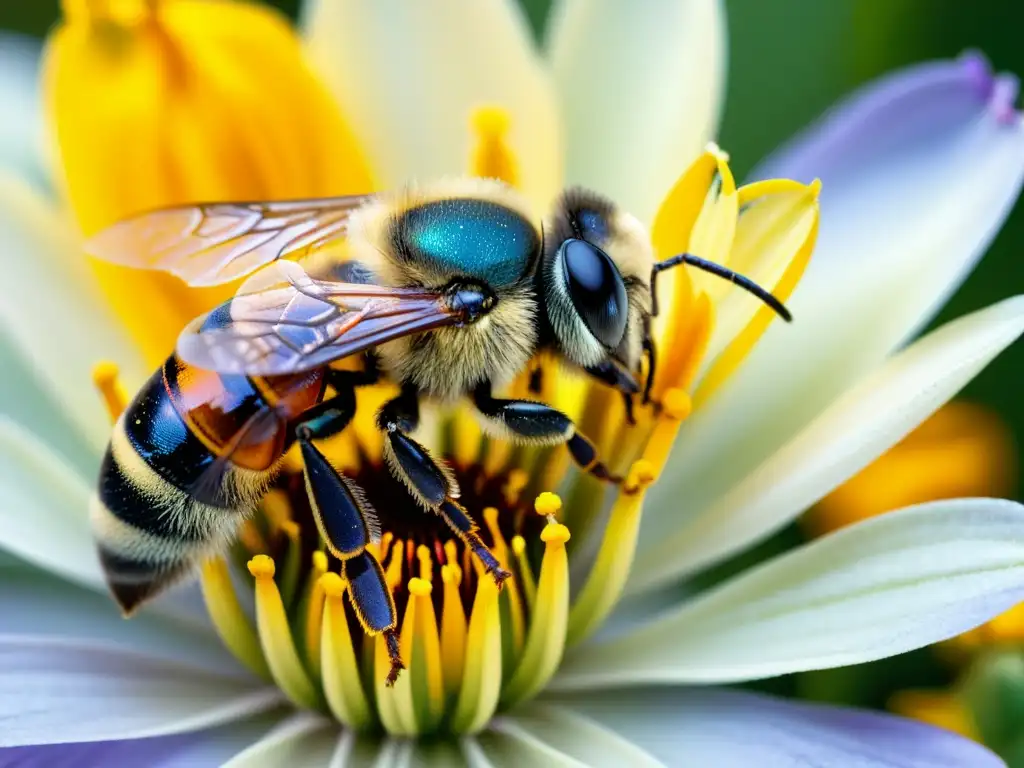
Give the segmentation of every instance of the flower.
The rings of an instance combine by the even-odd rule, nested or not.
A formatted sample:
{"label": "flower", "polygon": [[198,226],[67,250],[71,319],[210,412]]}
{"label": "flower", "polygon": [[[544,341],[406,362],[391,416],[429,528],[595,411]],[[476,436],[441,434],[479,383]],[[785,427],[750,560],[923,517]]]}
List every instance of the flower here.
{"label": "flower", "polygon": [[[797,286],[817,230],[818,174],[823,205],[818,251],[791,301],[798,320],[784,329],[748,297],[678,269],[668,290],[656,393],[663,412],[639,411],[637,428],[627,427],[621,403],[605,393],[544,384],[629,479],[603,520],[594,485],[581,481],[550,496],[565,457],[487,445],[457,416],[444,455],[496,482],[489,541],[517,575],[500,595],[467,562],[430,553],[382,539],[406,603],[401,635],[410,667],[391,691],[347,654],[380,663],[338,615],[344,583],[301,562],[299,495],[282,487],[240,537],[252,577],[230,588],[219,560],[204,568],[207,613],[178,595],[123,623],[103,590],[84,513],[106,429],[85,392],[95,361],[118,354],[124,379],[141,381],[123,326],[111,318],[58,210],[16,181],[0,187],[0,234],[18,255],[0,303],[9,371],[0,441],[0,544],[16,558],[1,563],[0,711],[10,758],[121,763],[274,764],[395,761],[717,765],[826,763],[996,765],[991,753],[940,730],[890,717],[703,687],[879,658],[957,634],[1020,600],[1024,589],[1024,510],[1005,500],[952,500],[904,510],[846,528],[735,577],[710,592],[680,596],[683,578],[769,534],[895,444],[1024,331],[1023,300],[1012,299],[958,320],[895,353],[964,275],[1015,199],[1024,169],[1024,132],[1001,79],[975,57],[925,66],[892,76],[858,95],[769,163],[759,182],[737,187],[723,152],[699,150],[714,129],[723,32],[719,5],[692,0],[660,4],[562,3],[549,38],[549,65],[533,49],[512,5],[472,0],[443,9],[320,1],[306,8],[312,56],[383,188],[413,176],[459,172],[471,157],[477,171],[501,174],[542,205],[564,181],[592,183],[647,221],[660,254],[689,250],[737,266],[785,296]],[[438,609],[425,593],[460,585],[478,583],[462,627],[446,633],[462,595]],[[406,739],[436,723],[439,697],[463,738]],[[319,669],[307,650],[309,606],[322,599]],[[522,515],[519,546],[501,526],[524,502],[546,516]],[[382,722],[386,737],[337,726],[362,716]],[[99,383],[115,411],[119,390],[105,367]],[[514,595],[534,607],[518,630]],[[374,449],[358,422],[346,440]],[[685,104],[657,97],[664,93],[692,94]],[[340,466],[352,442],[332,448]],[[241,603],[255,596],[254,624]],[[520,661],[506,679],[505,657]],[[24,285],[49,287],[27,298]]]}

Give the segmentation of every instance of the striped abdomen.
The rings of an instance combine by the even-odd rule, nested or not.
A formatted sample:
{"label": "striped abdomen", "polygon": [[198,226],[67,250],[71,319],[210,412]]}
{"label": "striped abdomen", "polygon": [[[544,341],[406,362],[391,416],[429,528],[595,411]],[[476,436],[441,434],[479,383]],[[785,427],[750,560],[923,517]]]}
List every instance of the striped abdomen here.
{"label": "striped abdomen", "polygon": [[185,575],[201,557],[222,550],[230,541],[240,520],[252,511],[272,479],[279,459],[290,444],[292,421],[322,398],[323,378],[320,372],[268,379],[222,375],[189,366],[173,355],[148,381],[116,423],[102,466],[91,513],[100,559],[111,590],[126,614]]}

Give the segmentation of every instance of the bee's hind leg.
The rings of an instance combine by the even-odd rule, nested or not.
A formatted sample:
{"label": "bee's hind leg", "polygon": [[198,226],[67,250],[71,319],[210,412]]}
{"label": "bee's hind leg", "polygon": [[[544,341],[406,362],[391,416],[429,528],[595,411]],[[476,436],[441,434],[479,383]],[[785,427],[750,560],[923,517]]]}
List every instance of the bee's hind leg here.
{"label": "bee's hind leg", "polygon": [[495,435],[520,444],[549,445],[565,443],[574,461],[584,470],[599,479],[617,484],[622,482],[624,478],[612,474],[604,464],[598,460],[597,450],[589,440],[577,431],[573,421],[560,411],[543,403],[528,400],[500,399],[492,397],[490,382],[485,382],[474,391],[473,398],[474,404]]}
{"label": "bee's hind leg", "polygon": [[379,522],[362,489],[352,480],[336,470],[312,441],[339,433],[348,426],[355,413],[355,396],[350,386],[338,388],[338,395],[310,410],[295,430],[302,454],[307,492],[318,530],[328,550],[342,562],[342,573],[349,583],[348,592],[358,620],[368,635],[384,634],[391,663],[387,683],[392,686],[404,665],[400,655],[396,630],[397,616],[395,605],[380,563],[365,547],[380,536]]}
{"label": "bee's hind leg", "polygon": [[499,587],[511,574],[502,568],[498,560],[479,537],[476,525],[462,506],[457,503],[460,492],[457,482],[449,468],[432,457],[428,450],[409,435],[419,424],[419,407],[418,394],[414,387],[404,386],[400,394],[383,405],[377,416],[377,426],[385,435],[385,457],[392,473],[406,485],[412,495],[423,507],[438,514],[478,559]]}

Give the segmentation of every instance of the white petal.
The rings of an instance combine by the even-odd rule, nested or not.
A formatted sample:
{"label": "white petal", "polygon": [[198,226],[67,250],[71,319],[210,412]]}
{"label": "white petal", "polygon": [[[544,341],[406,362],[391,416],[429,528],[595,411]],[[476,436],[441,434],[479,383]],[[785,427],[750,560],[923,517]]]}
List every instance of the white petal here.
{"label": "white petal", "polygon": [[280,693],[243,678],[212,674],[208,669],[158,660],[111,647],[90,647],[29,637],[25,639],[0,639],[0,718],[5,726],[0,731],[0,746],[110,740],[169,734],[205,728],[261,711],[282,702]]}
{"label": "white petal", "polygon": [[947,324],[895,356],[844,395],[787,444],[725,494],[705,507],[692,506],[681,483],[667,475],[677,499],[687,499],[684,506],[677,500],[671,508],[662,508],[654,524],[662,533],[655,541],[655,530],[648,531],[650,543],[641,556],[633,576],[633,590],[664,583],[734,553],[777,530],[895,444],[957,392],[1024,331],[1024,297],[1016,297]]}
{"label": "white petal", "polygon": [[402,0],[313,0],[305,5],[304,23],[311,59],[369,153],[371,166],[382,188],[393,188],[413,179],[430,180],[438,177],[465,174],[473,142],[469,122],[471,111],[483,104],[498,105],[509,112],[511,119],[509,140],[520,165],[521,187],[538,205],[546,205],[561,184],[562,157],[553,87],[517,3],[500,0],[438,0],[428,3],[409,3]]}
{"label": "white petal", "polygon": [[[980,87],[967,61],[941,65],[964,69],[963,75],[923,86],[916,81],[876,101],[867,127],[854,120],[848,128],[852,150],[845,143],[805,164],[812,175],[822,175],[820,235],[809,269],[789,303],[794,315],[793,324],[774,323],[738,372],[685,426],[665,474],[677,478],[679,485],[652,489],[650,507],[657,507],[685,487],[700,494],[704,503],[726,491],[830,404],[850,383],[874,368],[932,315],[982,254],[1016,199],[1024,172],[1024,129],[1018,116],[1007,117],[1004,81],[994,83],[991,93]],[[835,119],[840,130],[849,104],[839,106]],[[787,164],[773,165],[771,172],[787,173]],[[892,79],[909,78],[913,71],[892,75]],[[801,142],[814,146],[814,134]]]}
{"label": "white petal", "polygon": [[48,574],[25,567],[7,565],[0,568],[0,637],[12,635],[60,638],[82,642],[98,642],[134,650],[152,656],[200,665],[214,671],[244,674],[243,670],[210,629],[173,619],[149,609],[127,621],[122,617],[113,600],[104,594],[76,586]]}
{"label": "white petal", "polygon": [[724,93],[726,41],[724,9],[720,0],[665,0],[661,2],[622,2],[618,0],[563,0],[552,9],[548,47],[566,126],[567,181],[601,191],[648,224],[679,174],[694,160],[716,130]]}
{"label": "white petal", "polygon": [[640,690],[616,691],[614,695],[557,697],[563,704],[615,730],[670,765],[705,766],[709,768],[808,768],[812,766],[842,768],[997,768],[1004,763],[980,745],[934,727],[886,714],[784,700],[735,690],[697,689]]}
{"label": "white petal", "polygon": [[38,41],[26,37],[0,33],[0,113],[4,116],[0,124],[0,168],[10,171],[41,189],[46,187],[45,174],[40,153],[40,144],[43,131],[43,122],[38,81],[39,60],[41,47]]}
{"label": "white petal", "polygon": [[90,488],[83,477],[66,466],[60,457],[20,427],[0,415],[0,547],[46,570],[83,585],[105,589],[87,517]]}
{"label": "white petal", "polygon": [[747,571],[703,595],[619,637],[581,647],[568,658],[551,686],[555,689],[578,689],[649,682],[731,682],[860,663],[898,654],[957,635],[1002,612],[1024,598],[1024,507],[1013,502],[989,499],[957,500],[928,504],[884,515],[839,531]]}
{"label": "white petal", "polygon": [[511,713],[492,724],[492,728],[512,736],[519,735],[536,739],[577,760],[582,764],[593,768],[627,766],[654,768],[663,764],[639,747],[616,733],[573,711],[558,705],[530,702],[519,711]]}
{"label": "white petal", "polygon": [[223,768],[300,768],[304,766],[311,768],[321,768],[328,765],[338,746],[340,732],[337,724],[317,715],[302,712],[281,723],[262,738],[225,763]]}
{"label": "white petal", "polygon": [[[107,358],[120,364],[125,382],[142,381],[143,366],[125,334],[102,303],[97,285],[68,222],[43,198],[20,181],[0,176],[0,251],[3,255],[4,278],[0,283],[0,322],[11,340],[42,375],[52,395],[95,448],[100,451],[110,433],[107,413],[93,386],[91,372],[96,362]],[[17,406],[6,402],[5,407]]]}

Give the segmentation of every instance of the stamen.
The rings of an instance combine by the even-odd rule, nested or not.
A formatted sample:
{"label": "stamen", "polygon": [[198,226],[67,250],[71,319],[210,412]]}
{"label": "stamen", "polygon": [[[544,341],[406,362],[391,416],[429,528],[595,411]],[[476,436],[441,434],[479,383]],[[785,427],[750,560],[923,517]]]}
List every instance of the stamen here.
{"label": "stamen", "polygon": [[460,411],[453,416],[452,422],[453,456],[455,464],[460,467],[468,467],[478,462],[481,447],[483,440],[483,433],[481,427],[470,414]]}
{"label": "stamen", "polygon": [[429,547],[425,545],[421,545],[417,548],[416,552],[419,563],[419,578],[429,583],[432,582],[433,568],[433,556]]}
{"label": "stamen", "polygon": [[296,596],[302,563],[301,531],[299,525],[292,520],[285,520],[281,526],[282,531],[288,539],[288,543],[281,575],[279,580],[280,584],[279,588],[285,605],[291,606]]}
{"label": "stamen", "polygon": [[640,460],[631,467],[622,491],[614,503],[596,560],[584,587],[573,604],[569,614],[566,645],[574,645],[587,637],[600,626],[611,612],[621,596],[634,559],[642,506],[646,488],[653,482],[657,474],[653,462]]}
{"label": "stamen", "polygon": [[385,570],[385,581],[388,588],[392,593],[396,590],[403,580],[402,569],[404,550],[404,542],[399,539],[394,540],[390,559]]}
{"label": "stamen", "polygon": [[692,410],[692,402],[689,395],[681,389],[671,388],[665,392],[662,402],[662,410],[649,440],[643,457],[649,461],[657,474],[663,468],[676,437],[682,421],[688,417]]}
{"label": "stamen", "polygon": [[467,637],[467,622],[459,590],[461,575],[459,567],[451,557],[448,565],[441,566],[441,575],[443,586],[443,596],[441,626],[441,660],[446,694],[451,698],[460,691],[465,662],[465,648]]}
{"label": "stamen", "polygon": [[535,611],[532,617],[529,633],[521,660],[502,695],[501,706],[509,708],[539,692],[556,672],[564,651],[569,611],[569,582],[568,563],[565,546],[570,537],[569,528],[555,522],[547,524],[540,537],[546,546],[541,568]]}
{"label": "stamen", "polygon": [[483,106],[475,109],[471,116],[471,127],[477,139],[470,158],[470,169],[473,176],[499,179],[512,186],[517,186],[519,182],[519,173],[518,164],[513,152],[506,141],[511,121],[507,111],[498,106]]}
{"label": "stamen", "polygon": [[127,396],[124,388],[119,379],[119,370],[117,365],[110,361],[101,361],[94,366],[92,371],[93,383],[103,398],[112,424],[119,419],[127,404]]}
{"label": "stamen", "polygon": [[479,579],[467,635],[467,647],[473,650],[465,655],[462,683],[451,723],[454,731],[465,734],[475,733],[484,728],[495,712],[500,696],[502,672],[502,653],[500,623],[498,607],[498,588],[490,578]]}
{"label": "stamen", "polygon": [[518,566],[518,577],[517,582],[521,585],[529,608],[533,612],[536,601],[537,588],[532,569],[526,554],[526,540],[520,535],[516,535],[512,540],[511,544],[513,553],[516,558]]}
{"label": "stamen", "polygon": [[321,579],[328,569],[328,559],[324,552],[317,550],[312,553],[312,568],[307,581],[306,595],[296,615],[306,617],[304,633],[305,658],[314,678],[321,676],[321,628],[324,610],[323,606],[325,597]]}
{"label": "stamen", "polygon": [[499,515],[498,509],[494,507],[488,507],[483,510],[484,519],[492,538],[493,542],[492,551],[503,567],[507,569],[509,565],[508,554],[508,547],[501,532],[498,519]]}
{"label": "stamen", "polygon": [[320,589],[324,596],[321,627],[319,635],[321,677],[326,700],[331,712],[340,722],[357,730],[362,730],[371,726],[375,720],[362,684],[359,666],[351,636],[342,597],[346,584],[338,574],[327,572],[319,578]]}
{"label": "stamen", "polygon": [[409,675],[400,675],[396,681],[392,676],[395,669],[393,659],[401,654],[399,636],[391,630],[374,637],[373,676],[377,707],[381,723],[388,734],[396,736],[411,736],[417,734],[417,726],[413,706]]}
{"label": "stamen", "polygon": [[267,680],[272,679],[256,631],[238,600],[226,562],[219,556],[204,561],[201,567],[200,584],[207,611],[218,634],[230,652],[257,675]]}
{"label": "stamen", "polygon": [[248,568],[255,580],[256,611],[257,625],[264,656],[274,681],[289,698],[298,705],[307,709],[318,709],[321,702],[317,691],[302,665],[294,641],[281,595],[274,580],[275,566],[273,559],[266,555],[257,555],[248,562]]}
{"label": "stamen", "polygon": [[409,661],[409,681],[418,733],[434,731],[444,715],[445,696],[442,672],[442,662],[437,623],[431,596],[432,587],[429,581],[413,577],[408,584],[409,598],[402,627],[401,646],[403,657]]}

